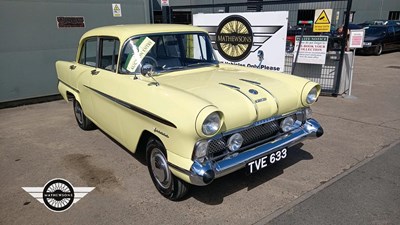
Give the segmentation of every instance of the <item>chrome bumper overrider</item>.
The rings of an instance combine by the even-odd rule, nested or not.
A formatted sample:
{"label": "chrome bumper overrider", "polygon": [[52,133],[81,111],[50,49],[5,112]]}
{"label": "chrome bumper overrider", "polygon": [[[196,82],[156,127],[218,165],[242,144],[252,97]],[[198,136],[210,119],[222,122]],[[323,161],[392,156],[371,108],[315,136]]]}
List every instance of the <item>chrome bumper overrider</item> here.
{"label": "chrome bumper overrider", "polygon": [[217,162],[211,161],[207,161],[203,163],[196,161],[192,164],[189,174],[191,183],[195,185],[202,186],[209,184],[215,179],[221,177],[245,167],[249,162],[269,154],[287,147],[290,147],[308,138],[316,138],[323,135],[323,129],[317,121],[313,119],[308,119],[304,125],[296,129],[281,137],[249,150],[240,153],[236,156],[229,158],[223,159]]}

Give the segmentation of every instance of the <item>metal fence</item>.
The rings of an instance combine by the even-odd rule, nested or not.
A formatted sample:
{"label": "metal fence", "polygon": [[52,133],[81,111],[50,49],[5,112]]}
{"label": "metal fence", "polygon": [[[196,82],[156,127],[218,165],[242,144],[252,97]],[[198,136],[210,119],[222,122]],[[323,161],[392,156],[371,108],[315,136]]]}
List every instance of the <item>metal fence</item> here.
{"label": "metal fence", "polygon": [[[281,1],[250,1],[242,3],[209,4],[199,5],[191,5],[179,6],[163,7],[163,23],[184,23],[191,24],[193,21],[183,21],[179,20],[181,13],[190,13],[191,15],[199,13],[225,13],[242,12],[289,11],[289,16],[288,20],[290,28],[296,26],[299,20],[314,20],[314,15],[315,9],[332,9],[332,19],[331,23],[334,29],[344,24],[344,32],[342,38],[330,38],[330,43],[334,40],[337,44],[336,48],[330,48],[334,45],[331,43],[328,44],[329,48],[325,65],[301,64],[296,64],[296,69],[293,74],[307,78],[321,84],[323,93],[333,95],[338,95],[343,63],[349,17],[346,12],[350,12],[352,0],[338,0],[334,1],[312,0],[283,0]],[[285,61],[285,73],[291,73],[293,65],[293,53],[287,53]]]}

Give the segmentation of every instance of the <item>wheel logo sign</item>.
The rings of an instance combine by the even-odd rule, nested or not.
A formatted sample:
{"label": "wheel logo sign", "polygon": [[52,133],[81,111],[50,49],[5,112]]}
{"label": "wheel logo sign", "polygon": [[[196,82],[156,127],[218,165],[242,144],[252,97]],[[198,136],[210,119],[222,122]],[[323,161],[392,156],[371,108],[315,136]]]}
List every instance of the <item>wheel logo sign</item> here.
{"label": "wheel logo sign", "polygon": [[63,211],[67,209],[72,205],[74,198],[74,191],[71,184],[65,180],[57,179],[53,180],[52,180],[46,184],[43,190],[43,200],[45,205],[50,209],[54,211]]}
{"label": "wheel logo sign", "polygon": [[280,25],[270,25],[252,24],[244,17],[240,15],[231,15],[224,18],[218,25],[202,24],[195,25],[204,29],[209,33],[213,48],[225,59],[229,61],[236,62],[246,59],[250,54],[256,52],[272,37],[284,26]]}
{"label": "wheel logo sign", "polygon": [[219,24],[218,29],[216,33],[216,45],[217,43],[219,53],[226,59],[232,61],[239,61],[244,59],[249,54],[253,44],[253,35],[250,24],[243,16],[234,15],[226,18]]}
{"label": "wheel logo sign", "polygon": [[64,179],[57,178],[51,180],[44,185],[44,187],[21,187],[26,191],[32,196],[42,203],[50,210],[56,212],[62,212],[68,210],[73,204],[77,202],[87,194],[95,188],[93,187],[73,187],[71,183]]}

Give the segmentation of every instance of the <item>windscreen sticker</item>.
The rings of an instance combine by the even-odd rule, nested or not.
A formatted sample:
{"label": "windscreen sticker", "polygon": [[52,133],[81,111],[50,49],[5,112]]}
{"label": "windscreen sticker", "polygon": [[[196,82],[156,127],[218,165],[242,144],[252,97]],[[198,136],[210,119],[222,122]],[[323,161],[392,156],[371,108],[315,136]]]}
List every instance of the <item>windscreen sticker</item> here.
{"label": "windscreen sticker", "polygon": [[137,41],[133,50],[133,53],[129,54],[129,55],[126,62],[124,66],[125,67],[127,71],[132,72],[136,71],[137,68],[143,59],[151,49],[155,43],[154,41],[147,37],[142,37]]}

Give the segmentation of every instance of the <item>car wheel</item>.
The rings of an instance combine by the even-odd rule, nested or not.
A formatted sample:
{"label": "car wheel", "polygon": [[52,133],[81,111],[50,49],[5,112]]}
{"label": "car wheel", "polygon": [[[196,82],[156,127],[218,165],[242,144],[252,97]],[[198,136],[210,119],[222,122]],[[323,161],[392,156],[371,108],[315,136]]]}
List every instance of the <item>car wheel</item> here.
{"label": "car wheel", "polygon": [[146,157],[148,169],[152,180],[158,191],[165,197],[169,199],[174,201],[179,200],[188,192],[188,184],[173,175],[169,168],[167,158],[165,147],[163,146],[161,142],[155,139],[151,139],[147,144],[146,153]]}
{"label": "car wheel", "polygon": [[95,128],[95,126],[92,121],[91,121],[86,117],[80,104],[77,100],[73,99],[73,103],[74,113],[76,120],[80,128],[84,130],[91,130]]}
{"label": "car wheel", "polygon": [[375,51],[375,55],[379,56],[379,54],[380,56],[383,50],[383,48],[382,44],[378,44],[376,47]]}

